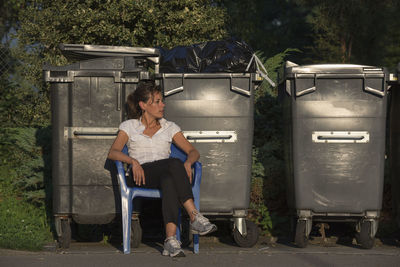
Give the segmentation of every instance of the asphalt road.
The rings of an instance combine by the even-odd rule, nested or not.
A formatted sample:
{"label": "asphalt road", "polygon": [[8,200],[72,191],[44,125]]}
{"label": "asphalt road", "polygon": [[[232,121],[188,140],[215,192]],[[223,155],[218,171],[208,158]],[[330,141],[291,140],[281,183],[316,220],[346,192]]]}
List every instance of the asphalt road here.
{"label": "asphalt road", "polygon": [[123,255],[120,247],[100,242],[85,243],[81,242],[73,242],[68,250],[55,249],[51,252],[51,245],[49,251],[33,252],[6,250],[0,250],[0,266],[14,267],[39,266],[125,266],[215,266],[221,267],[226,266],[364,266],[400,266],[400,245],[396,242],[378,242],[374,249],[366,250],[359,247],[352,242],[345,244],[339,244],[335,241],[331,242],[323,242],[316,240],[310,243],[308,247],[301,249],[294,246],[289,242],[273,242],[261,240],[252,248],[241,248],[232,243],[219,240],[215,237],[201,237],[200,242],[200,253],[196,255],[191,252],[190,248],[185,249],[186,258],[169,258],[161,255],[162,246],[161,242],[148,242],[135,249],[128,255]]}

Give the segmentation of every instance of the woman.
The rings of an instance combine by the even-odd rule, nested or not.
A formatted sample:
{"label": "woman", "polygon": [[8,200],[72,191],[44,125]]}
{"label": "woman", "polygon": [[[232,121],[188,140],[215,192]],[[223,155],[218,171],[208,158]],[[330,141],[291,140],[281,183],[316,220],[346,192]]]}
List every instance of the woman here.
{"label": "woman", "polygon": [[[117,160],[131,164],[134,183],[138,186],[161,189],[162,195],[162,210],[166,234],[164,245],[163,255],[172,257],[185,256],[176,237],[176,230],[178,219],[178,210],[181,203],[186,210],[190,217],[192,231],[201,235],[207,234],[216,230],[216,226],[198,212],[194,205],[191,186],[192,178],[191,165],[199,159],[199,153],[186,139],[177,125],[163,118],[164,104],[160,88],[152,82],[141,82],[135,91],[128,96],[128,114],[130,119],[121,123],[118,134],[108,154],[108,159]],[[178,159],[170,158],[170,143],[173,142],[187,154],[187,160],[183,163]],[[126,143],[128,147],[129,156],[121,152]]]}

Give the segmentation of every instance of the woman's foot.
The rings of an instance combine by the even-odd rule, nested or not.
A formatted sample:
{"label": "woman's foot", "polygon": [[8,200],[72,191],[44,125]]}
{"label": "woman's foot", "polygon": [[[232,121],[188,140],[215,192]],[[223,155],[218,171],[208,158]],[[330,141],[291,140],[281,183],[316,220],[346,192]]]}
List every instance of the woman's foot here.
{"label": "woman's foot", "polygon": [[163,256],[178,257],[185,257],[185,255],[182,249],[181,248],[181,242],[176,239],[176,236],[173,236],[166,238],[164,242],[164,249],[162,253]]}
{"label": "woman's foot", "polygon": [[217,226],[216,225],[209,222],[209,220],[200,213],[196,211],[193,212],[194,217],[194,221],[190,223],[192,232],[194,234],[205,235],[209,233],[211,233],[217,230]]}

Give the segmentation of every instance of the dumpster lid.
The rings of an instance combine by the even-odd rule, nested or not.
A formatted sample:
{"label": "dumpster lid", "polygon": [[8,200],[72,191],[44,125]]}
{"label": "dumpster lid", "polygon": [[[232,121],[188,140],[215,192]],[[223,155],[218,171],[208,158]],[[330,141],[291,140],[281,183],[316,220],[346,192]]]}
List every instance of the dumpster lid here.
{"label": "dumpster lid", "polygon": [[156,64],[159,64],[160,51],[156,48],[137,47],[119,46],[92,45],[77,44],[60,44],[59,47],[64,55],[69,59],[74,60],[84,60],[102,57],[130,56],[148,59]]}
{"label": "dumpster lid", "polygon": [[300,66],[290,61],[286,61],[285,66],[285,71],[286,75],[301,73],[304,74],[308,73],[311,74],[353,74],[376,73],[382,73],[385,71],[384,68],[372,66],[365,65],[345,64],[324,64],[304,65]]}

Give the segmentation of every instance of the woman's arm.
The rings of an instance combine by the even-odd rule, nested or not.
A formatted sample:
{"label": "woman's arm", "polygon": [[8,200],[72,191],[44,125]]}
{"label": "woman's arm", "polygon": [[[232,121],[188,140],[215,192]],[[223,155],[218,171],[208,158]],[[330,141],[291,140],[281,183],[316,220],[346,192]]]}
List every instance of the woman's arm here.
{"label": "woman's arm", "polygon": [[138,161],[122,152],[122,150],[124,146],[128,141],[128,136],[124,131],[120,130],[110,149],[108,154],[108,158],[112,160],[116,160],[120,161],[125,162],[132,165],[132,170],[135,183],[140,186],[141,184],[145,185],[145,178],[143,169]]}
{"label": "woman's arm", "polygon": [[187,154],[187,159],[184,164],[187,173],[190,180],[191,183],[192,181],[192,174],[191,167],[195,161],[196,162],[200,157],[200,155],[196,148],[185,138],[182,132],[177,132],[173,137],[173,142]]}
{"label": "woman's arm", "polygon": [[131,160],[133,159],[129,157],[129,156],[122,152],[122,150],[124,146],[128,141],[128,136],[125,132],[120,130],[109,151],[108,155],[108,159],[121,161],[124,162],[131,164]]}

